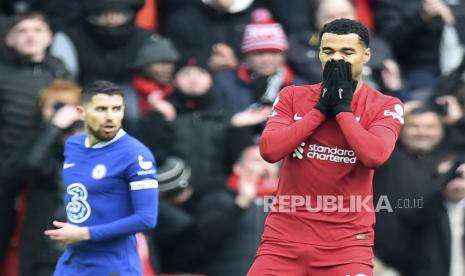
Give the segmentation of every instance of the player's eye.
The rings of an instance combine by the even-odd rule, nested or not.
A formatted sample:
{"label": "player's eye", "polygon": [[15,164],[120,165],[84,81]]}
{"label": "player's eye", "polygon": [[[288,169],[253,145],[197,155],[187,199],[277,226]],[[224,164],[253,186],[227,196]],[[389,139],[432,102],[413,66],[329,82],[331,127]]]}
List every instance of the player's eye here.
{"label": "player's eye", "polygon": [[102,107],[97,107],[94,109],[98,112],[102,112],[106,111],[106,108]]}
{"label": "player's eye", "polygon": [[120,106],[116,107],[115,108],[114,106],[113,111],[121,111],[122,109],[122,107]]}

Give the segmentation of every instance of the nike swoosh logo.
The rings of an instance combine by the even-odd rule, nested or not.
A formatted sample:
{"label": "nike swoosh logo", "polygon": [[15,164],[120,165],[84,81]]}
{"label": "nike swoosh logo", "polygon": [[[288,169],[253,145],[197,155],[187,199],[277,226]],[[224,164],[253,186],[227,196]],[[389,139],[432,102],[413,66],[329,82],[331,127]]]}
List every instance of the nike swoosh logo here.
{"label": "nike swoosh logo", "polygon": [[303,118],[297,114],[295,114],[293,118],[295,121],[300,120]]}
{"label": "nike swoosh logo", "polygon": [[77,164],[73,163],[64,163],[63,165],[63,169],[67,169],[75,166]]}

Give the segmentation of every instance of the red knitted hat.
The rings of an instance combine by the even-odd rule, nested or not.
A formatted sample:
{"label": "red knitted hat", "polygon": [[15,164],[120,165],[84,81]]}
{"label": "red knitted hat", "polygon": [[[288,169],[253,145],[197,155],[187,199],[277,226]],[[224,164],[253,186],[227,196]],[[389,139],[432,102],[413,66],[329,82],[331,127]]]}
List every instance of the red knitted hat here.
{"label": "red knitted hat", "polygon": [[246,26],[243,39],[241,46],[241,52],[246,53],[257,51],[268,51],[266,50],[285,52],[288,48],[288,42],[284,31],[281,25],[273,20],[272,16],[268,10],[264,9],[257,9],[252,13],[251,18],[252,19],[250,24]]}

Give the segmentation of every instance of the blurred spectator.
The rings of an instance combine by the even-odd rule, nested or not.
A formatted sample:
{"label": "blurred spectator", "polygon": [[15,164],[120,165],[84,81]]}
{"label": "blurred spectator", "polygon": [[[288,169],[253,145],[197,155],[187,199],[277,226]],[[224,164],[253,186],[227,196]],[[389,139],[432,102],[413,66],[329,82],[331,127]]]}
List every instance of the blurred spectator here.
{"label": "blurred spectator", "polygon": [[460,0],[456,1],[442,0],[408,0],[404,1],[380,0],[377,6],[376,15],[376,31],[389,42],[400,65],[406,82],[407,90],[411,91],[413,98],[422,100],[427,98],[431,95],[432,89],[436,84],[437,79],[441,74],[451,70],[457,66],[463,55],[463,47],[465,39],[465,28],[463,22],[465,15],[465,2]]}
{"label": "blurred spectator", "polygon": [[183,56],[195,56],[204,62],[209,61],[210,68],[217,71],[235,68],[237,65],[237,57],[240,52],[240,46],[245,26],[249,22],[250,14],[254,7],[254,0],[202,0],[202,4],[193,5],[189,5],[170,15],[163,33],[172,39],[176,47]]}
{"label": "blurred spectator", "polygon": [[356,16],[361,23],[368,27],[370,31],[374,31],[374,8],[377,4],[377,0],[352,0],[356,9]]}
{"label": "blurred spectator", "polygon": [[431,104],[435,107],[442,116],[443,122],[448,126],[451,138],[450,142],[457,146],[458,149],[465,150],[465,77],[465,57],[460,66],[449,74],[440,78],[438,84],[434,90],[434,95],[431,100]]}
{"label": "blurred spectator", "polygon": [[[155,234],[156,242],[160,255],[162,271],[167,272],[191,272],[203,273],[207,275],[245,275],[252,263],[261,233],[263,221],[257,221],[257,212],[264,212],[257,209],[254,203],[258,190],[267,194],[273,193],[276,188],[276,176],[277,170],[275,166],[264,161],[261,157],[257,145],[248,145],[241,153],[233,168],[234,182],[232,190],[224,188],[204,194],[200,200],[193,202],[191,197],[192,187],[184,184],[188,182],[173,180],[169,182],[170,189],[165,189],[164,179],[159,180],[163,199],[160,210],[160,224]],[[274,183],[274,185],[264,189],[263,182]],[[181,175],[177,178],[183,179],[182,174],[171,173],[174,175]],[[177,187],[176,183],[185,183]]]}
{"label": "blurred spectator", "polygon": [[158,19],[159,23],[159,29],[164,36],[168,35],[164,32],[165,28],[167,19],[171,16],[171,14],[179,10],[181,8],[179,7],[184,7],[188,5],[197,5],[202,0],[157,0],[156,2]]}
{"label": "blurred spectator", "polygon": [[[317,83],[321,81],[322,67],[318,56],[320,43],[319,32],[325,24],[335,19],[342,18],[356,19],[356,10],[351,0],[315,0],[314,18],[315,17],[312,28],[310,23],[304,31],[290,37],[290,48],[288,58],[290,64],[295,69],[297,74],[303,77],[310,83]],[[372,86],[386,94],[401,96],[395,93],[401,89],[401,77],[398,65],[395,60],[393,60],[391,51],[388,44],[372,33],[369,46],[371,50],[372,56],[368,64],[364,65],[363,74],[364,80]]]}
{"label": "blurred spectator", "polygon": [[437,191],[425,199],[423,208],[418,208],[411,215],[405,218],[405,222],[409,224],[413,233],[412,238],[414,246],[418,253],[413,255],[414,261],[414,268],[413,273],[409,274],[415,276],[427,276],[446,275],[450,276],[465,275],[465,265],[464,261],[465,255],[464,245],[465,213],[465,160],[461,155],[446,173],[442,174],[441,178],[438,179]]}
{"label": "blurred spectator", "polygon": [[42,89],[38,97],[36,125],[25,135],[19,150],[4,164],[6,171],[2,176],[5,183],[15,183],[14,187],[10,187],[13,192],[10,196],[14,199],[21,191],[25,190],[27,195],[27,205],[26,216],[21,237],[20,254],[20,267],[21,275],[28,276],[44,276],[53,274],[56,262],[62,252],[62,248],[43,235],[44,231],[50,227],[50,221],[54,219],[63,219],[65,215],[63,204],[61,174],[63,159],[63,146],[65,139],[79,129],[82,125],[78,124],[79,115],[76,107],[79,103],[80,93],[81,88],[72,82],[64,80],[55,80]]}
{"label": "blurred spectator", "polygon": [[[136,13],[143,5],[143,0],[86,0],[81,2],[83,15],[78,25],[72,25],[65,29],[65,33],[69,36],[76,51],[77,56],[67,56],[71,59],[76,59],[79,67],[79,83],[83,84],[94,80],[107,80],[115,82],[122,87],[125,97],[125,129],[132,130],[139,114],[137,94],[130,84],[132,64],[138,51],[151,35],[150,32],[136,26],[134,22]],[[70,47],[69,45],[55,45],[54,50],[59,51],[65,46]]]}
{"label": "blurred spectator", "polygon": [[[0,38],[2,42],[4,39],[5,34],[8,22],[8,18],[2,14],[0,12]],[[0,46],[0,47],[0,48],[4,46]]]}
{"label": "blurred spectator", "polygon": [[312,14],[308,13],[312,9],[313,3],[318,0],[294,0],[290,1],[274,0],[261,0],[260,4],[261,2],[273,14],[277,21],[281,23],[286,33],[290,35],[304,31],[309,26],[312,21]]}
{"label": "blurred spectator", "polygon": [[[411,202],[428,196],[437,189],[433,180],[436,175],[436,168],[439,162],[453,152],[445,135],[445,129],[440,116],[434,109],[426,106],[420,106],[414,108],[405,115],[405,124],[401,132],[399,143],[395,148],[389,160],[376,171],[374,178],[374,192],[376,200],[380,200],[380,196],[386,196],[394,209],[399,202],[407,200]],[[412,253],[411,248],[411,238],[400,220],[399,212],[404,209],[395,209],[394,212],[381,211],[377,213],[375,245],[375,253],[386,265],[394,267],[406,275],[411,275]]]}
{"label": "blurred spectator", "polygon": [[[34,109],[39,90],[56,78],[63,78],[68,76],[64,66],[60,61],[48,55],[47,50],[53,39],[47,19],[42,13],[33,12],[13,16],[8,25],[4,42],[6,46],[0,59],[0,174],[3,178],[6,169],[5,164],[20,148],[21,142],[27,139],[26,135],[34,125]],[[12,231],[15,224],[15,212],[14,207],[17,186],[21,184],[23,180],[19,178],[14,181],[5,181],[0,178],[0,260],[2,260]]]}
{"label": "blurred spectator", "polygon": [[271,107],[278,95],[280,90],[285,86],[293,84],[303,84],[303,81],[296,76],[286,62],[286,55],[288,48],[288,42],[285,34],[280,24],[275,22],[268,11],[264,9],[259,9],[254,11],[251,18],[251,22],[246,28],[243,39],[241,50],[244,55],[244,59],[237,69],[218,73],[215,77],[215,88],[224,104],[234,115],[232,122],[235,126],[242,127],[259,125],[266,121],[271,112]]}
{"label": "blurred spectator", "polygon": [[169,40],[154,34],[140,49],[132,66],[133,66],[135,73],[132,79],[132,85],[139,94],[139,107],[142,114],[151,110],[156,110],[163,114],[166,119],[172,121],[175,117],[175,109],[170,105],[166,105],[166,101],[160,101],[166,99],[173,93],[173,86],[172,82],[176,64],[179,58],[179,54]]}
{"label": "blurred spectator", "polygon": [[[154,153],[159,157],[156,146],[151,140],[160,141],[164,137],[168,136],[167,153],[182,158],[192,170],[191,184],[194,189],[194,197],[202,196],[203,194],[222,187],[225,180],[230,158],[235,149],[234,144],[240,140],[240,132],[236,132],[230,123],[230,117],[218,99],[212,87],[212,77],[206,64],[202,64],[199,59],[194,57],[181,60],[178,64],[178,68],[174,80],[174,92],[169,98],[169,103],[175,108],[175,119],[169,122],[158,112],[149,112],[144,115],[139,123],[139,137],[147,146],[154,145],[155,149]],[[161,126],[165,133],[158,132]],[[155,126],[154,130],[149,126]]]}

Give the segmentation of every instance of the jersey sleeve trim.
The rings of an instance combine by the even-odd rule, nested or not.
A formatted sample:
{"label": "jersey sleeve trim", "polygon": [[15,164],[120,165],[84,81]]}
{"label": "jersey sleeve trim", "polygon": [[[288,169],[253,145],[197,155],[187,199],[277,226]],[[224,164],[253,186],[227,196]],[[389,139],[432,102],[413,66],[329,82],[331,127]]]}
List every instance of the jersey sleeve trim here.
{"label": "jersey sleeve trim", "polygon": [[151,189],[158,188],[158,181],[154,179],[145,179],[147,180],[134,181],[129,183],[130,187],[130,190],[134,191],[135,190]]}

